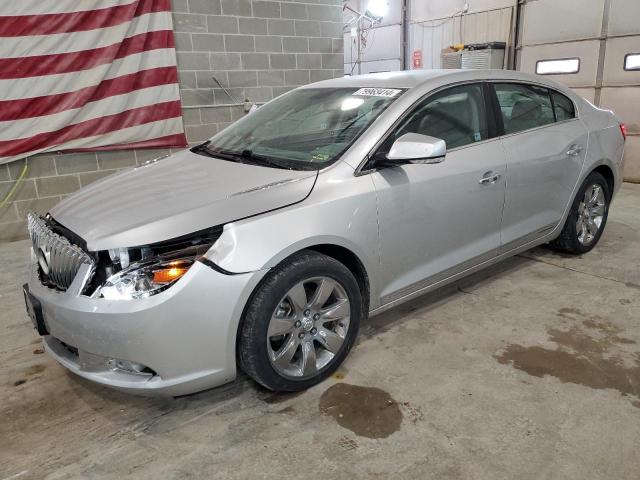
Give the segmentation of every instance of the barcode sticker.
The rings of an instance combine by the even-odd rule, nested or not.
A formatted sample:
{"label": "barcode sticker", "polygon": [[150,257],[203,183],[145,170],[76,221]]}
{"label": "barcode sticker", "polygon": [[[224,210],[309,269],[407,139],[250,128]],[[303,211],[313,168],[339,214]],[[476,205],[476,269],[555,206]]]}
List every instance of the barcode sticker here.
{"label": "barcode sticker", "polygon": [[369,96],[390,97],[394,97],[403,91],[398,89],[380,88],[362,88],[351,95],[358,96]]}

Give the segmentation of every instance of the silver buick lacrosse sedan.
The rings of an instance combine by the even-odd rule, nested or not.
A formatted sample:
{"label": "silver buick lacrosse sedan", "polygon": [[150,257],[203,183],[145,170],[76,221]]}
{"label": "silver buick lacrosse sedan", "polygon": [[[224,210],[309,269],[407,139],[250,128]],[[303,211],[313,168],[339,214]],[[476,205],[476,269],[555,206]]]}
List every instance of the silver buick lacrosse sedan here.
{"label": "silver buick lacrosse sedan", "polygon": [[68,197],[44,216],[29,216],[33,266],[30,281],[24,287],[27,310],[48,351],[59,363],[88,380],[133,393],[172,395],[186,394],[233,381],[239,368],[268,389],[279,391],[299,391],[322,381],[344,361],[354,343],[361,321],[375,314],[541,243],[571,254],[584,254],[596,245],[605,227],[610,203],[621,182],[625,129],[611,112],[597,108],[564,87],[544,78],[511,71],[432,70],[376,74],[330,80],[299,88],[273,100],[200,145],[110,176]]}

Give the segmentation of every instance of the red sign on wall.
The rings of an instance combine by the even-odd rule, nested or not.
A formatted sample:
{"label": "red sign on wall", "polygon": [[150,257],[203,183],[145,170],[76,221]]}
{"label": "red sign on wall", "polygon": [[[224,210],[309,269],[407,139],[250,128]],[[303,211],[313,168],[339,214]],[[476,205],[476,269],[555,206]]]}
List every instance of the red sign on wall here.
{"label": "red sign on wall", "polygon": [[412,58],[413,62],[413,68],[416,69],[422,68],[422,51],[420,50],[414,50],[413,53]]}

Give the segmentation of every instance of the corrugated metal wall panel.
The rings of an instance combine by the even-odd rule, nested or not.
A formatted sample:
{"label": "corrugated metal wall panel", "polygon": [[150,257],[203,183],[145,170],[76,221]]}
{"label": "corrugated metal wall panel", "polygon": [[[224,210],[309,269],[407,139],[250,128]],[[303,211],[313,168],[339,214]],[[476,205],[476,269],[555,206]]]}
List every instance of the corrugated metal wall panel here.
{"label": "corrugated metal wall panel", "polygon": [[[433,22],[412,24],[410,28],[410,37],[411,51],[422,50],[423,68],[427,69],[434,68],[439,68],[439,61],[440,53],[442,49],[459,41],[459,35],[454,34],[454,26],[457,22],[450,20],[445,23],[438,24]],[[437,26],[431,26],[432,24]]]}
{"label": "corrugated metal wall panel", "polygon": [[422,20],[441,19],[451,15],[455,12],[460,11],[464,8],[465,3],[469,3],[470,13],[491,10],[513,6],[517,0],[421,0],[411,0],[410,3],[412,18],[414,20]]}
{"label": "corrugated metal wall panel", "polygon": [[462,43],[468,44],[475,43],[480,43],[490,41],[502,41],[506,42],[509,38],[511,27],[512,8],[505,8],[507,9],[494,10],[467,15],[462,18]]}
{"label": "corrugated metal wall panel", "polygon": [[440,68],[440,54],[442,49],[458,43],[479,43],[493,41],[509,42],[511,30],[512,7],[500,9],[467,14],[462,17],[457,17],[416,23],[412,23],[410,29],[410,51],[422,50],[423,60],[423,68]]}
{"label": "corrugated metal wall panel", "polygon": [[366,62],[362,62],[362,73],[372,73],[394,71],[402,70],[401,63],[399,59],[394,59],[390,60],[381,60]]}
{"label": "corrugated metal wall panel", "polygon": [[399,60],[402,55],[401,49],[402,45],[401,39],[402,33],[402,27],[399,25],[392,25],[377,28],[371,31],[368,36],[366,45],[363,50],[362,59],[364,61],[384,60],[395,59]]}

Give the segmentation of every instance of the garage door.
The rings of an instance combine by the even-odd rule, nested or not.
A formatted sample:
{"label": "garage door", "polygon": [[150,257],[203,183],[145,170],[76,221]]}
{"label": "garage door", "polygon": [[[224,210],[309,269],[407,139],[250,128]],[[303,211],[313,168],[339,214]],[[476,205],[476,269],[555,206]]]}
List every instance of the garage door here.
{"label": "garage door", "polygon": [[626,123],[629,133],[625,150],[625,179],[640,182],[640,88],[640,0],[529,0],[524,3],[521,8],[518,65],[519,70],[550,75],[556,80],[570,87],[597,106],[613,110]]}

